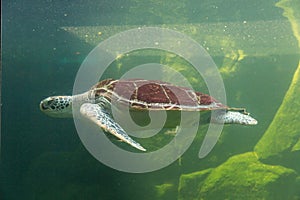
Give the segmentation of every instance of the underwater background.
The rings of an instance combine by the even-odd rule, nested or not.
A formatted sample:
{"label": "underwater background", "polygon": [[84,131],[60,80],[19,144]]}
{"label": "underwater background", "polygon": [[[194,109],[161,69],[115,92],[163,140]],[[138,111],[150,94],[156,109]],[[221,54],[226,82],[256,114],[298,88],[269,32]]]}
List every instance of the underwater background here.
{"label": "underwater background", "polygon": [[[196,199],[300,199],[300,51],[300,0],[267,0],[263,1],[217,0],[147,0],[102,0],[44,1],[4,0],[2,5],[2,91],[0,199],[6,200],[19,199],[99,199],[103,200],[114,199],[179,199],[183,200]],[[259,122],[258,126],[247,127],[236,125],[225,126],[217,144],[207,157],[199,160],[198,153],[207,126],[200,127],[195,141],[179,160],[164,169],[144,174],[135,174],[120,172],[110,168],[97,161],[84,147],[78,136],[72,119],[56,119],[45,116],[39,109],[39,103],[43,98],[54,95],[71,94],[76,73],[88,53],[100,42],[117,33],[142,26],[153,26],[168,28],[188,35],[204,47],[212,57],[219,69],[225,84],[228,105],[246,108]],[[158,52],[133,52],[131,56],[124,56],[112,63],[105,76],[118,78],[131,67],[144,63],[157,62],[169,65],[186,76],[197,90],[206,91],[205,87],[193,79],[192,71],[185,69],[187,64],[175,55],[165,54]]]}

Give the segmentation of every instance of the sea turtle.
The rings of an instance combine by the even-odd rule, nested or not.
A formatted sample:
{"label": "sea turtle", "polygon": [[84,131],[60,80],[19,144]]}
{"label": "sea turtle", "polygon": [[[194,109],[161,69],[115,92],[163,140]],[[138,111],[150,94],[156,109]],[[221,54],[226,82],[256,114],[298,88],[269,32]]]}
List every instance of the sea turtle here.
{"label": "sea turtle", "polygon": [[220,111],[211,121],[217,123],[233,124],[254,125],[258,122],[247,113],[245,109],[231,108],[221,103],[209,95],[195,91],[189,88],[177,86],[169,83],[155,80],[132,79],[122,80],[107,79],[97,83],[88,91],[84,93],[72,96],[55,96],[49,97],[41,101],[40,106],[41,111],[50,116],[55,117],[72,117],[72,105],[79,104],[80,114],[88,119],[109,133],[139,150],[146,151],[142,146],[131,138],[119,124],[114,121],[111,114],[111,102],[113,101],[118,104],[129,106],[131,110],[139,111],[158,110],[173,110],[197,112],[201,111],[214,110]]}

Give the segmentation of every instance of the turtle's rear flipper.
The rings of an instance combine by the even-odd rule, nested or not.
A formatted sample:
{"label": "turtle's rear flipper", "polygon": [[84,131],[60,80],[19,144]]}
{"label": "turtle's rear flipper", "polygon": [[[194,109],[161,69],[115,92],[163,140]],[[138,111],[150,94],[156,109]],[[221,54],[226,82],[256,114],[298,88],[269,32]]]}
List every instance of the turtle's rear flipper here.
{"label": "turtle's rear flipper", "polygon": [[146,151],[147,150],[140,145],[140,144],[135,141],[124,131],[120,125],[116,123],[106,111],[97,104],[85,103],[80,107],[80,113],[85,117],[93,122],[106,131],[110,133],[121,140],[136,148],[142,151]]}
{"label": "turtle's rear flipper", "polygon": [[257,124],[257,120],[256,120],[250,116],[250,115],[234,111],[219,111],[214,119],[211,120],[216,123],[233,124],[251,125],[255,125]]}

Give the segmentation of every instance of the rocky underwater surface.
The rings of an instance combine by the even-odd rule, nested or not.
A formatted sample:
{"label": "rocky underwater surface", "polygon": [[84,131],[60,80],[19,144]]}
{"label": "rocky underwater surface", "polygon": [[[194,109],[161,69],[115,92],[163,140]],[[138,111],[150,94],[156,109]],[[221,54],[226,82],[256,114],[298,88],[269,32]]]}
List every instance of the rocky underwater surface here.
{"label": "rocky underwater surface", "polygon": [[[300,111],[299,107],[300,103],[300,61],[296,70],[288,90],[285,95],[283,101],[276,114],[271,124],[251,152],[233,156],[219,166],[215,168],[205,170],[183,175],[180,178],[178,192],[179,190],[179,199],[251,199],[300,199],[300,178],[299,174],[300,170],[299,160],[300,156]],[[290,21],[294,35],[298,41],[300,49],[300,34],[299,25],[300,15],[295,12],[300,10],[300,1],[282,0],[275,5],[284,10],[284,15]]]}

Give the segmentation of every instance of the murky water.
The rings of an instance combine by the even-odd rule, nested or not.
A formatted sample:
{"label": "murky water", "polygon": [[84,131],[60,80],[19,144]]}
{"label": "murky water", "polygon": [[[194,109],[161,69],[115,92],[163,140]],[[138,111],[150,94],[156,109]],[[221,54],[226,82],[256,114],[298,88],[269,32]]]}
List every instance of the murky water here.
{"label": "murky water", "polygon": [[[3,6],[2,90],[1,165],[0,198],[5,200],[16,199],[186,199],[300,199],[300,169],[299,99],[300,89],[297,70],[299,63],[299,16],[300,1],[284,0],[279,4],[274,1],[223,1],[219,0],[149,1],[136,0],[74,1],[69,2],[53,1],[29,1],[15,0],[2,2]],[[192,145],[180,158],[167,167],[154,172],[135,174],[121,172],[106,166],[95,159],[86,149],[79,138],[72,119],[58,119],[50,118],[40,112],[38,105],[41,99],[52,95],[71,94],[77,71],[89,52],[99,43],[120,32],[144,26],[167,28],[187,35],[201,45],[211,56],[218,67],[224,82],[228,106],[245,107],[259,122],[258,126],[248,127],[237,125],[226,125],[223,129],[222,134],[212,152],[203,159],[198,159],[198,153],[207,129],[207,125],[201,126]],[[186,77],[195,89],[207,92],[207,88],[201,79],[196,78],[195,73],[187,61],[169,52],[153,51],[134,51],[126,55],[120,55],[109,67],[102,78],[118,78],[135,66],[148,63],[159,63],[171,66]],[[172,140],[172,134],[165,134],[164,139],[159,138],[154,141],[146,141],[145,145],[159,147],[158,143]],[[160,72],[167,81],[172,80],[172,76],[166,72]],[[292,13],[289,8],[295,9]]]}

